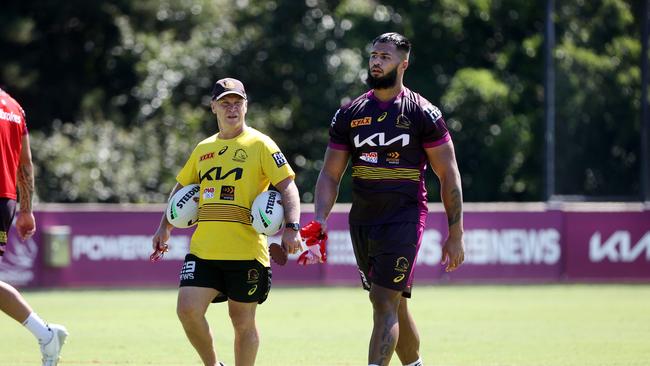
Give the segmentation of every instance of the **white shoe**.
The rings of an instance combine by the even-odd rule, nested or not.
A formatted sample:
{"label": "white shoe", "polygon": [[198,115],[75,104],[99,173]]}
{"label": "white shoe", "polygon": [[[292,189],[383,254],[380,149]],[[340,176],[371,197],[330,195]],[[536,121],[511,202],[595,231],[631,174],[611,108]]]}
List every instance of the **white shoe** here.
{"label": "white shoe", "polygon": [[49,324],[49,329],[53,332],[53,336],[51,340],[46,344],[41,345],[40,347],[42,355],[42,366],[57,366],[60,356],[61,349],[68,335],[68,333],[65,327],[61,325],[53,324]]}

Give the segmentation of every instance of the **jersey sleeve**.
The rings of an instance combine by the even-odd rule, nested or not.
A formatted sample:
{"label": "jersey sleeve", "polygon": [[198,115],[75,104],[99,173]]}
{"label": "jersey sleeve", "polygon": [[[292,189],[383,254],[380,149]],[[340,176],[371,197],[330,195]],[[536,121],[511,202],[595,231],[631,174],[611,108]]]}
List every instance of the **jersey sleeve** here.
{"label": "jersey sleeve", "polygon": [[423,147],[428,148],[439,146],[451,140],[447,125],[439,108],[427,101],[426,99],[422,98],[421,107],[421,113],[423,133],[422,144],[423,142]]}
{"label": "jersey sleeve", "polygon": [[198,178],[197,161],[198,163],[197,154],[197,149],[196,147],[183,167],[179,172],[176,177],[177,182],[184,186],[192,184],[198,183]]}
{"label": "jersey sleeve", "polygon": [[269,138],[263,140],[263,147],[261,150],[261,164],[263,173],[270,181],[274,185],[289,177],[294,178],[295,174],[285,157],[275,142]]}
{"label": "jersey sleeve", "polygon": [[333,118],[329,130],[329,134],[330,138],[329,142],[328,147],[338,150],[344,150],[348,151],[352,149],[351,148],[349,138],[349,127],[350,125],[344,107],[338,109]]}

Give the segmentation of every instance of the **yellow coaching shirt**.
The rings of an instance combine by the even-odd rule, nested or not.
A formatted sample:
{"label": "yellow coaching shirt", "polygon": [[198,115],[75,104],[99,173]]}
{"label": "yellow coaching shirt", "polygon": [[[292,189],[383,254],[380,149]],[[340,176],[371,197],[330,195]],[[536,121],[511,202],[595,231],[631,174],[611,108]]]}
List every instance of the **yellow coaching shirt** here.
{"label": "yellow coaching shirt", "polygon": [[295,174],[276,144],[271,138],[253,128],[246,126],[240,135],[231,139],[221,139],[214,135],[204,140],[198,144],[176,178],[181,185],[200,184],[199,219],[198,225],[191,239],[190,252],[202,259],[215,260],[250,260],[255,259],[265,266],[270,266],[266,237],[256,232],[250,224],[250,207],[257,195],[268,189],[270,183],[275,185],[289,177],[293,178]]}

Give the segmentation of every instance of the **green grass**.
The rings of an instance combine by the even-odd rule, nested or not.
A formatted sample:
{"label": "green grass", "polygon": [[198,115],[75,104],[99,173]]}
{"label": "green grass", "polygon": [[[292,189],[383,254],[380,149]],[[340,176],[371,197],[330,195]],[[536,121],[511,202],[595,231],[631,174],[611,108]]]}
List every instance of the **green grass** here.
{"label": "green grass", "polygon": [[[650,365],[650,285],[550,285],[546,286],[462,286],[416,287],[410,306],[418,325],[422,340],[421,350],[426,366],[523,366]],[[71,334],[64,349],[62,365],[200,365],[199,359],[186,339],[175,314],[176,289],[164,290],[25,291],[24,296],[44,319],[66,325]],[[268,301],[258,309],[258,323],[262,338],[256,365],[364,365],[371,326],[371,312],[366,292],[356,288],[274,288]],[[27,330],[6,316],[0,316],[0,365],[38,365],[40,357],[35,340]],[[232,331],[225,305],[212,305],[208,313],[220,359],[233,366]],[[395,355],[391,365],[400,365]]]}

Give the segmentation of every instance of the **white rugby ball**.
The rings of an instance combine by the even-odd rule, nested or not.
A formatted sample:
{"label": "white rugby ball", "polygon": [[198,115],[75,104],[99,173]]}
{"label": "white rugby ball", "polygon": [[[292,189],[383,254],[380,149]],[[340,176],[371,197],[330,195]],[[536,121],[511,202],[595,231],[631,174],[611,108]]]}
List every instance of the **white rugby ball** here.
{"label": "white rugby ball", "polygon": [[284,221],[284,209],[282,205],[281,196],[279,192],[274,190],[269,190],[261,193],[254,200],[251,207],[251,223],[254,229],[259,233],[269,236],[275,234],[282,228]]}
{"label": "white rugby ball", "polygon": [[197,184],[191,184],[179,189],[170,199],[166,211],[167,220],[175,227],[180,228],[186,228],[198,224],[198,212],[200,192],[200,186]]}

